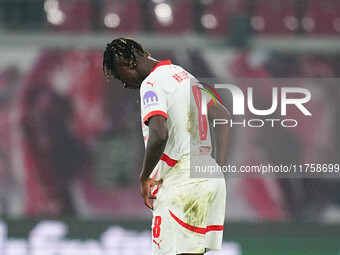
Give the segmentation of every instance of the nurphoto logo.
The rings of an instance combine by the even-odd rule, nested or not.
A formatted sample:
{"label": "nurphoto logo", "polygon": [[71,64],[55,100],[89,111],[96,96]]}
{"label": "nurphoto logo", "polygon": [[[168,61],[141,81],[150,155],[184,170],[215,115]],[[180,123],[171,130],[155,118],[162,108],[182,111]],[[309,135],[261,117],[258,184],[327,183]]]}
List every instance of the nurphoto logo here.
{"label": "nurphoto logo", "polygon": [[[253,88],[248,86],[246,96],[240,88],[235,85],[229,84],[215,84],[214,88],[219,89],[227,89],[231,94],[233,103],[232,104],[232,115],[245,115],[245,107],[246,105],[249,112],[257,116],[268,116],[276,112],[276,116],[287,116],[287,105],[294,105],[304,116],[312,116],[312,113],[306,108],[305,104],[311,100],[311,94],[308,89],[297,87],[272,87],[272,93],[271,106],[267,109],[256,109],[254,105],[254,101]],[[294,119],[264,118],[258,119],[245,119],[237,122],[232,119],[229,120],[225,119],[213,119],[213,126],[228,124],[232,127],[236,125],[246,127],[263,127],[266,123],[272,127],[279,123],[283,127],[295,127],[298,125],[298,121]],[[207,114],[206,94],[204,95],[202,106],[202,114]],[[279,98],[280,100],[280,111],[278,114],[277,111],[279,104]],[[214,93],[219,97],[219,101],[221,102],[220,97],[214,89]],[[208,96],[214,97],[209,91]],[[215,103],[216,105],[216,99],[213,98]]]}

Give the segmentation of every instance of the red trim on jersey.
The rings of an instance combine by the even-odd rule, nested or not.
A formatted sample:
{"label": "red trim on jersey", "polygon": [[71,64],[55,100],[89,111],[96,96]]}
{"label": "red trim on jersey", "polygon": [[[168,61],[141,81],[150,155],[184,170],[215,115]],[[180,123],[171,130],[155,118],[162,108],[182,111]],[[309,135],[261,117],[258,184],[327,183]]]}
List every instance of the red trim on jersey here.
{"label": "red trim on jersey", "polygon": [[[151,178],[151,179],[156,180],[157,175],[159,171],[159,168],[158,168],[155,173]],[[152,193],[153,196],[156,195],[159,189],[159,185],[158,184],[156,188]]]}
{"label": "red trim on jersey", "polygon": [[[167,165],[171,167],[175,166],[175,165],[178,161],[171,158],[167,155],[164,153],[163,153],[161,158],[160,160],[164,161]],[[159,190],[160,186],[161,185],[157,185],[156,189],[152,192],[152,194],[153,196],[157,194]],[[157,175],[159,170],[158,168],[155,174],[152,178],[154,180],[156,179],[156,175]]]}
{"label": "red trim on jersey", "polygon": [[152,192],[152,196],[154,196],[158,193],[159,187],[159,185],[157,185],[157,188]]}
{"label": "red trim on jersey", "polygon": [[157,115],[160,115],[166,118],[167,118],[167,114],[163,111],[155,110],[157,111],[152,111],[146,115],[143,119],[143,124],[144,122],[147,126],[147,123],[146,123],[150,117]]}
{"label": "red trim on jersey", "polygon": [[175,165],[178,161],[169,157],[169,156],[164,153],[163,154],[160,160],[165,161],[167,165],[171,167],[175,166]]}
{"label": "red trim on jersey", "polygon": [[208,102],[207,107],[208,109],[212,106],[214,105],[214,100],[212,99]]}
{"label": "red trim on jersey", "polygon": [[150,73],[151,73],[157,68],[160,66],[167,65],[171,65],[172,64],[170,60],[164,60],[166,61],[162,61],[158,62],[156,66],[152,69]]}
{"label": "red trim on jersey", "polygon": [[159,171],[159,168],[158,168],[155,173],[151,178],[151,179],[156,180],[157,175]]}
{"label": "red trim on jersey", "polygon": [[201,234],[206,234],[207,232],[214,231],[223,231],[223,225],[210,225],[205,228],[200,227],[196,227],[188,224],[184,222],[181,220],[169,210],[170,215],[182,226],[187,229],[193,232]]}

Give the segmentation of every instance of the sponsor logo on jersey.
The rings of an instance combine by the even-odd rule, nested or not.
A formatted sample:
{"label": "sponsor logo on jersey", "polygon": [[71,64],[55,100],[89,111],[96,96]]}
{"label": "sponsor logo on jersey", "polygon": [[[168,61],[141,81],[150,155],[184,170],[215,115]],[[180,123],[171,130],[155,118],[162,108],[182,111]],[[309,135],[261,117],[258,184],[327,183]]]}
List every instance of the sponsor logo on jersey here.
{"label": "sponsor logo on jersey", "polygon": [[158,100],[159,102],[158,95],[153,91],[148,91],[144,94],[143,99],[143,104],[145,108],[153,106],[157,106],[159,105]]}
{"label": "sponsor logo on jersey", "polygon": [[152,86],[153,87],[156,82],[148,82],[145,84],[148,84]]}

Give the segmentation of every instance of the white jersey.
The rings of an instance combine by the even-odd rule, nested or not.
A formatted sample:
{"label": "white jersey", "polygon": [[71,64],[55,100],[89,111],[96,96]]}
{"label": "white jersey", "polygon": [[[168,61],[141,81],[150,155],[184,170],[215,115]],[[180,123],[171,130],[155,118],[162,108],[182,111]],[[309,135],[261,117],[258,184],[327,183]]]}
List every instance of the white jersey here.
{"label": "white jersey", "polygon": [[[164,61],[157,64],[141,85],[141,112],[144,138],[146,147],[149,136],[148,120],[151,116],[160,115],[167,118],[168,138],[164,153],[150,177],[157,180],[163,179],[163,183],[152,188],[152,194],[158,196],[154,202],[152,230],[152,255],[174,255],[184,253],[195,253],[200,254],[210,250],[220,250],[222,241],[226,194],[224,178],[190,178],[190,172],[191,162],[197,162],[201,165],[212,165],[217,163],[211,156],[211,142],[207,117],[202,108],[207,100],[203,100],[207,96],[202,87],[194,77],[179,66],[172,65],[170,61]],[[211,99],[206,108],[215,103]]]}
{"label": "white jersey", "polygon": [[[181,158],[183,155],[202,155],[211,154],[211,141],[207,116],[202,114],[202,98],[206,93],[201,89],[203,88],[194,77],[181,67],[173,65],[170,60],[159,62],[142,83],[140,90],[140,94],[142,126],[145,145],[147,145],[149,135],[148,120],[151,116],[160,115],[167,118],[168,138],[164,153],[160,161],[150,176],[155,179],[162,179]],[[209,100],[208,107],[213,104],[213,100]]]}

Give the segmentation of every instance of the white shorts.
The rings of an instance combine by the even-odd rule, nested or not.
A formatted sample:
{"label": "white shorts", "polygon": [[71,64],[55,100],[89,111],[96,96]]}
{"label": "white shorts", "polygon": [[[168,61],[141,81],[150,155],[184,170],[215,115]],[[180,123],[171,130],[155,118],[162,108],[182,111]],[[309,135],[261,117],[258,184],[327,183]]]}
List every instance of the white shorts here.
{"label": "white shorts", "polygon": [[220,250],[222,242],[224,217],[225,217],[226,188],[224,178],[206,178],[202,179],[196,178],[190,178],[190,160],[178,162],[163,179],[163,183],[156,194],[157,198],[154,203],[152,226],[152,255],[174,255],[182,253],[203,253],[210,250]]}

